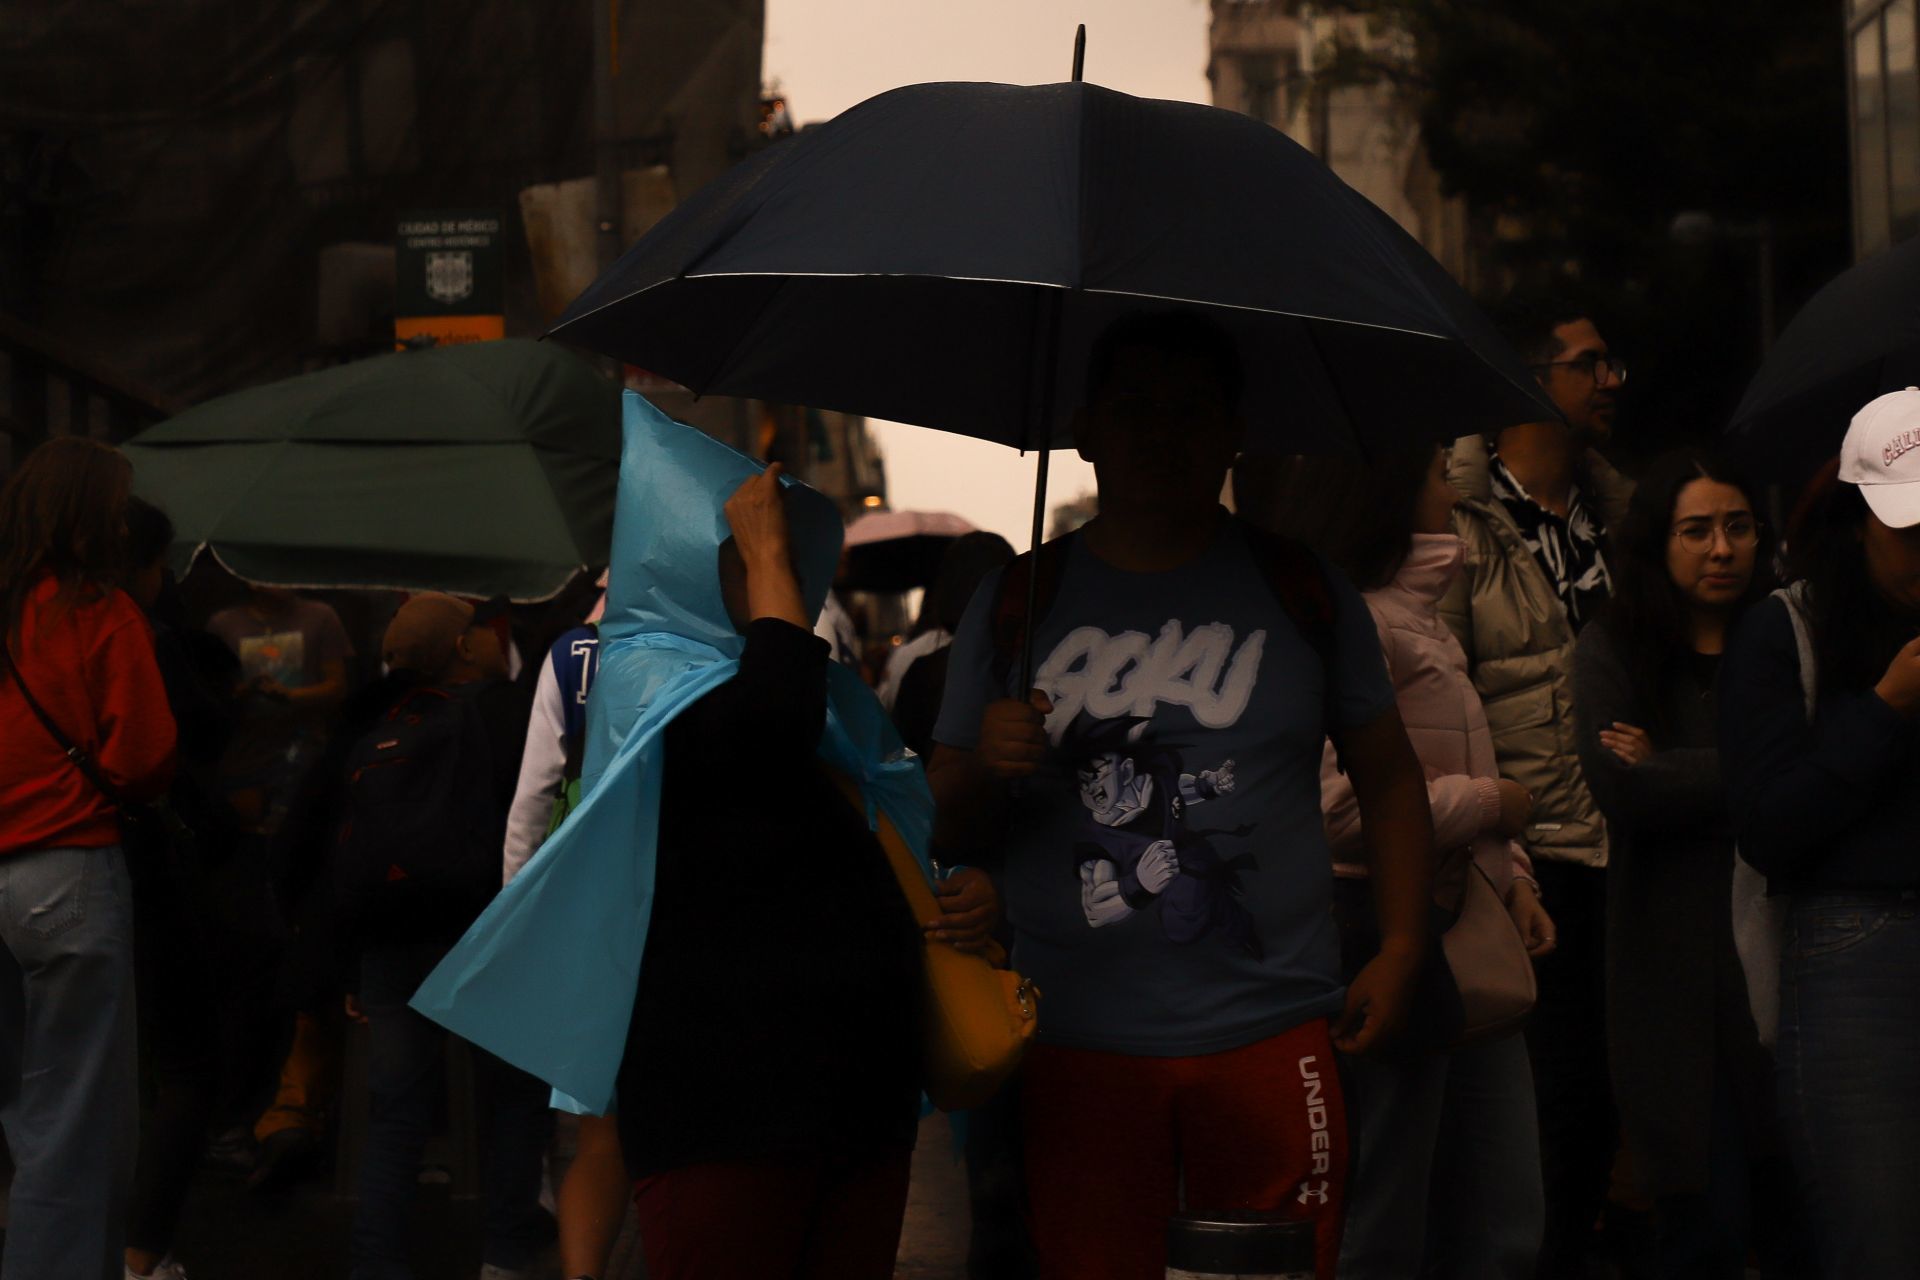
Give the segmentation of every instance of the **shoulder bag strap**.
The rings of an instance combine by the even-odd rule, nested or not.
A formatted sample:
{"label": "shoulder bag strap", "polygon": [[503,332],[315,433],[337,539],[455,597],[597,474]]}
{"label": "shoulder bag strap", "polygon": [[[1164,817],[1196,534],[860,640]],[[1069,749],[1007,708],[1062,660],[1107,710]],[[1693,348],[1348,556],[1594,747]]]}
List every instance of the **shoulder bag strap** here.
{"label": "shoulder bag strap", "polygon": [[70,761],[109,802],[117,806],[124,806],[124,801],[117,787],[112,784],[88,753],[64,733],[34,696],[26,682],[23,673],[12,658],[10,648],[0,639],[0,666],[6,674],[10,674],[32,713]]}

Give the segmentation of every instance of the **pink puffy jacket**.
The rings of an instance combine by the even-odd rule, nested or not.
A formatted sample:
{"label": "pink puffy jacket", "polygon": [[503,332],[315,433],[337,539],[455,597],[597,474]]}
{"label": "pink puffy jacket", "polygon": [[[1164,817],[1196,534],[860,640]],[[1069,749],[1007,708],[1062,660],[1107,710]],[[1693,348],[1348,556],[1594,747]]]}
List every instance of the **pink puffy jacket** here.
{"label": "pink puffy jacket", "polygon": [[[1460,852],[1468,852],[1504,898],[1516,873],[1531,876],[1531,862],[1519,845],[1496,833],[1500,810],[1495,752],[1482,703],[1470,679],[1464,653],[1436,608],[1464,564],[1464,544],[1453,534],[1416,534],[1408,559],[1389,586],[1363,594],[1374,619],[1406,731],[1426,775],[1440,865],[1435,895],[1444,903],[1457,901]],[[1366,876],[1360,816],[1350,780],[1338,770],[1331,744],[1322,759],[1322,808],[1336,875],[1353,878]]]}

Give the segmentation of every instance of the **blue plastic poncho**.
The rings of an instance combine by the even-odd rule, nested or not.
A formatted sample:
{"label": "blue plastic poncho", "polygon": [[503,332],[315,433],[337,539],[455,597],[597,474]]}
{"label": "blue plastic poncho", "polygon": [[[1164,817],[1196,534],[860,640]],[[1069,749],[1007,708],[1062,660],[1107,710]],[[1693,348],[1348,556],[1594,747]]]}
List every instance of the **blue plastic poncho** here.
{"label": "blue plastic poncho", "polygon": [[[598,675],[591,691],[580,805],[493,902],[416,992],[411,1006],[450,1030],[554,1086],[561,1101],[598,1114],[610,1109],[637,989],[654,896],[664,728],[682,711],[735,674],[744,642],[727,617],[718,581],[718,547],[730,535],[722,504],[761,464],[661,414],[639,395],[625,396],[625,436]],[[860,782],[870,816],[883,809],[925,867],[933,804],[922,771],[906,751],[876,698],[852,671],[829,663],[829,715],[819,748],[820,758]],[[842,524],[831,501],[803,485],[789,483],[788,512],[803,596],[813,617],[823,605],[838,559]]]}

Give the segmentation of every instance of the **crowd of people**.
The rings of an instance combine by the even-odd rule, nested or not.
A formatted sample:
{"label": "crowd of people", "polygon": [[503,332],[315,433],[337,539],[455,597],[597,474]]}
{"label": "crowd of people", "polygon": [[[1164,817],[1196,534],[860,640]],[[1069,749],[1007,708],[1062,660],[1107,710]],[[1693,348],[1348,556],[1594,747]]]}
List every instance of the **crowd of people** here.
{"label": "crowd of people", "polygon": [[[821,619],[836,546],[777,463],[707,496],[712,508],[616,553],[605,595],[535,612],[423,591],[363,619],[364,659],[335,609],[277,588],[238,586],[196,617],[164,566],[173,531],[107,445],[59,437],[19,462],[0,501],[0,1116],[13,1169],[0,1276],[181,1280],[173,1244],[193,1172],[211,1159],[267,1187],[316,1169],[344,1107],[366,1107],[350,1253],[354,1280],[409,1276],[408,1214],[442,1105],[446,1029],[409,1004],[422,983],[490,927],[489,903],[539,868],[550,837],[607,788],[647,789],[625,820],[644,867],[614,1106],[585,1109],[515,1063],[470,1045],[484,1194],[483,1278],[532,1276],[555,1239],[565,1276],[601,1277],[630,1206],[654,1278],[891,1275],[926,1073],[924,946],[994,955],[1042,991],[1037,1038],[1010,1084],[965,1120],[973,1277],[1144,1280],[1164,1274],[1168,1220],[1181,1210],[1256,1211],[1310,1225],[1320,1277],[1488,1277],[1873,1277],[1920,1275],[1920,858],[1899,780],[1920,749],[1920,390],[1866,403],[1785,529],[1737,460],[1688,447],[1626,475],[1605,460],[1626,367],[1578,306],[1512,299],[1503,324],[1561,417],[1359,459],[1244,455],[1241,356],[1211,321],[1177,310],[1122,319],[1096,343],[1073,436],[1098,476],[1099,515],[1027,556],[988,533],[957,539],[893,659],[849,679],[844,607]],[[866,807],[850,804],[840,775],[872,752],[923,767],[939,916],[911,917]],[[364,1036],[364,1100],[340,1096],[343,1044]],[[565,1176],[550,1160],[556,1107],[580,1114]],[[877,697],[893,718],[878,748],[848,731]]]}

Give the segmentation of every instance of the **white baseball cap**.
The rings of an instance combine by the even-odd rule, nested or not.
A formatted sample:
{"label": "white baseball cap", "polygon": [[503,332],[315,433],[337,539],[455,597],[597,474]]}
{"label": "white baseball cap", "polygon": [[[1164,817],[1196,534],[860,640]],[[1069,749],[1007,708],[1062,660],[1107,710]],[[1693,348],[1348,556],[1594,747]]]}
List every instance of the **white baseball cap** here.
{"label": "white baseball cap", "polygon": [[1862,495],[1875,516],[1890,528],[1906,528],[1920,523],[1920,388],[1909,387],[1904,390],[1884,394],[1869,402],[1854,416],[1841,448],[1838,479],[1861,487]]}

